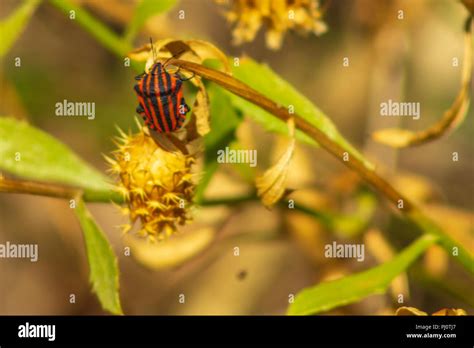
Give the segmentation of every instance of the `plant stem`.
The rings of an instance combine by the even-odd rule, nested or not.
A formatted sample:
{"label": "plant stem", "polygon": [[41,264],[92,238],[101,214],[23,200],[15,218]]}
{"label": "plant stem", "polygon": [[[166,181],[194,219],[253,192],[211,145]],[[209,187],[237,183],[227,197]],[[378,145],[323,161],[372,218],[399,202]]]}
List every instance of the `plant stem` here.
{"label": "plant stem", "polygon": [[82,195],[85,201],[94,202],[109,202],[113,201],[119,203],[123,201],[123,200],[119,193],[114,191],[98,191],[82,190],[78,188],[52,183],[46,183],[30,181],[6,179],[0,179],[0,192],[16,193],[23,194],[29,194],[66,199],[73,199],[79,195]]}
{"label": "plant stem", "polygon": [[[72,199],[82,194],[83,200],[87,202],[106,203],[110,202],[119,203],[123,203],[124,199],[119,193],[112,190],[108,191],[97,191],[83,190],[72,187],[54,183],[47,183],[22,180],[0,178],[0,192],[23,194],[28,194],[65,199]],[[260,200],[255,191],[246,195],[231,197],[208,199],[203,199],[199,204],[200,206],[209,207],[221,205],[236,205],[247,202]],[[324,226],[332,226],[331,219],[327,213],[319,212],[313,209],[300,205],[295,204],[295,209],[319,219],[323,219]]]}
{"label": "plant stem", "polygon": [[253,201],[257,201],[258,197],[255,193],[251,193],[251,194],[241,196],[225,198],[207,199],[202,199],[199,205],[203,206],[207,206],[226,205],[234,205],[246,202]]}
{"label": "plant stem", "polygon": [[[31,194],[64,199],[74,199],[81,194],[84,202],[99,202],[106,203],[113,202],[123,204],[124,200],[121,194],[112,190],[108,191],[99,191],[83,190],[73,187],[58,184],[19,180],[0,178],[0,192],[16,193],[23,194]],[[439,242],[444,248],[449,253],[454,257],[466,268],[472,273],[474,273],[474,264],[469,252],[459,245],[453,240],[440,228],[418,210],[414,210],[407,215],[411,221],[419,227],[426,233],[435,235],[439,237]],[[255,193],[251,193],[246,195],[235,197],[211,199],[203,199],[199,205],[206,207],[220,205],[235,205],[250,201],[255,201],[259,199]],[[334,228],[335,222],[329,213],[315,210],[299,204],[295,204],[295,210],[302,212],[320,220],[322,224],[328,228]],[[458,252],[456,256],[453,255],[454,248],[457,248]]]}
{"label": "plant stem", "polygon": [[327,212],[320,211],[298,204],[294,203],[294,209],[301,212],[306,214],[314,218],[319,220],[326,228],[333,229],[335,226],[334,220],[332,216]]}
{"label": "plant stem", "polygon": [[291,117],[295,118],[295,126],[311,137],[325,149],[332,154],[344,164],[357,172],[370,184],[378,191],[384,194],[395,205],[399,205],[399,200],[403,200],[403,209],[407,212],[413,209],[414,205],[383,178],[367,167],[356,156],[351,156],[347,162],[343,158],[347,150],[342,147],[331,139],[323,132],[312,125],[295,113],[289,115],[288,108],[279,105],[242,82],[225,73],[191,62],[175,59],[171,59],[169,63],[182,68],[214,82],[220,85],[235,94],[259,106],[285,122]]}
{"label": "plant stem", "polygon": [[[88,31],[95,36],[97,40],[110,50],[119,56],[124,57],[133,48],[126,41],[122,39],[101,22],[92,16],[85,10],[80,7],[75,5],[68,0],[50,0],[51,5],[52,4],[62,11],[70,18],[75,21]],[[72,18],[72,11],[74,11],[74,18]]]}

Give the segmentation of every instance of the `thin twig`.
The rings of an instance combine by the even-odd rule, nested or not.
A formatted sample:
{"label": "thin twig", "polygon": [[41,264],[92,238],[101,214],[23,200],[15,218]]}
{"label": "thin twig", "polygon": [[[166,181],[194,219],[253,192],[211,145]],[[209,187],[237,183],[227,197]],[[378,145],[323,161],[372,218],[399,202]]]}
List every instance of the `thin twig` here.
{"label": "thin twig", "polygon": [[6,179],[0,179],[0,192],[16,193],[25,194],[29,194],[45,196],[65,199],[74,197],[81,193],[81,190],[70,187],[55,184],[51,183],[44,183],[29,181]]}
{"label": "thin twig", "polygon": [[121,195],[117,192],[111,190],[109,191],[98,191],[84,190],[70,186],[63,185],[55,183],[49,183],[14,179],[0,178],[0,192],[37,195],[65,199],[73,199],[82,195],[84,201],[93,202],[114,202],[119,203],[123,202]]}

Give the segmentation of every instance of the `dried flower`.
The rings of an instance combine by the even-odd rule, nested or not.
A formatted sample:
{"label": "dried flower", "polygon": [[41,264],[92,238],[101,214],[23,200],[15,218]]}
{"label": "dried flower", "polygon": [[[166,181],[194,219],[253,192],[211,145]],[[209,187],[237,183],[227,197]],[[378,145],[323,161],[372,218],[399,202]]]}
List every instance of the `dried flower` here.
{"label": "dried flower", "polygon": [[260,176],[256,178],[256,184],[258,196],[261,198],[262,202],[267,208],[271,208],[275,204],[284,196],[286,188],[288,174],[292,157],[294,153],[296,141],[295,136],[295,126],[294,119],[290,118],[287,122],[289,131],[290,140],[285,152],[283,154],[279,159],[277,163],[268,169]]}
{"label": "dried flower", "polygon": [[177,231],[177,226],[182,225],[190,220],[189,211],[192,201],[195,186],[194,177],[191,168],[196,158],[192,155],[186,155],[179,151],[169,152],[157,145],[150,134],[148,128],[139,126],[139,132],[132,135],[127,135],[120,131],[121,135],[117,143],[118,149],[113,152],[113,158],[105,157],[111,166],[110,171],[118,176],[120,180],[117,186],[117,190],[122,193],[129,208],[121,209],[125,214],[129,215],[131,223],[123,227],[124,232],[130,231],[138,219],[142,225],[137,235],[147,237],[152,241],[165,239]]}
{"label": "dried flower", "polygon": [[[397,309],[396,314],[398,316],[426,316],[429,315],[425,312],[418,309],[414,307],[401,307]],[[464,316],[468,314],[462,309],[448,308],[444,308],[432,314],[432,316]]]}
{"label": "dried flower", "polygon": [[[269,27],[266,33],[266,42],[268,48],[276,50],[280,48],[284,35],[288,29],[294,30],[306,34],[312,32],[317,35],[324,33],[327,28],[325,23],[321,20],[322,14],[317,0],[281,0],[277,1],[269,0],[232,0],[232,9],[225,14],[228,21],[235,24],[233,31],[233,35],[234,43],[238,45],[247,42],[253,41],[258,31],[264,23]],[[224,4],[229,2],[225,0],[216,0],[217,3]]]}

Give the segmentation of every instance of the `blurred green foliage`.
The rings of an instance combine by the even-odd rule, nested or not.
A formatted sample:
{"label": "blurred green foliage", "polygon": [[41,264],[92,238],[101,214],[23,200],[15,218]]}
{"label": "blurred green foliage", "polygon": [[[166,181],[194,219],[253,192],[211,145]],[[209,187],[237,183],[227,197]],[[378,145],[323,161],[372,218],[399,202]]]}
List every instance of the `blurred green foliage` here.
{"label": "blurred green foliage", "polygon": [[29,19],[32,15],[39,4],[41,0],[30,0],[26,1],[21,5],[7,18],[1,21],[0,22],[0,31],[1,35],[0,46],[0,57],[3,57],[11,47],[15,41],[21,33],[28,22]]}
{"label": "blurred green foliage", "polygon": [[384,293],[394,278],[405,270],[409,266],[430,246],[436,242],[437,237],[430,235],[425,235],[414,242],[408,247],[399,253],[394,259],[379,266],[375,267],[363,272],[347,276],[333,281],[325,282],[311,288],[305,289],[298,293],[294,301],[288,308],[288,314],[293,315],[308,315],[330,310],[335,307],[341,306],[358,301],[370,295]]}
{"label": "blurred green foliage", "polygon": [[50,135],[21,121],[6,117],[0,117],[0,168],[6,171],[21,177],[30,179],[61,183],[95,191],[106,191],[110,189],[109,179],[81,159],[66,146]]}

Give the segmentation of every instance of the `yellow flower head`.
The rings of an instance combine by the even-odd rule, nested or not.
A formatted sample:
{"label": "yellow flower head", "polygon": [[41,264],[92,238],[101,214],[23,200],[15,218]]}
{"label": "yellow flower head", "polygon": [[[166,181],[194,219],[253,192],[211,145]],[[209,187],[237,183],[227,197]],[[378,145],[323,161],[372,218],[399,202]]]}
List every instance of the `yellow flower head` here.
{"label": "yellow flower head", "polygon": [[[226,13],[228,21],[235,24],[233,32],[234,43],[238,45],[247,42],[253,41],[261,26],[265,23],[268,27],[266,34],[266,43],[269,48],[274,49],[280,49],[285,32],[291,29],[305,34],[312,32],[319,36],[327,30],[325,23],[321,19],[322,15],[317,0],[232,0],[232,7],[230,11]],[[228,0],[216,0],[216,2],[223,4],[228,3]]]}
{"label": "yellow flower head", "polygon": [[148,129],[140,126],[139,132],[132,135],[127,135],[122,132],[118,144],[118,149],[113,152],[114,159],[106,158],[111,166],[110,171],[117,175],[119,179],[117,190],[121,192],[128,206],[122,211],[129,215],[131,223],[124,226],[124,232],[128,232],[138,219],[142,225],[138,233],[140,236],[147,237],[152,241],[165,239],[177,231],[177,226],[182,225],[190,220],[189,211],[192,201],[195,185],[191,168],[196,158],[192,155],[186,155],[179,151],[170,152],[160,147],[153,139]]}

